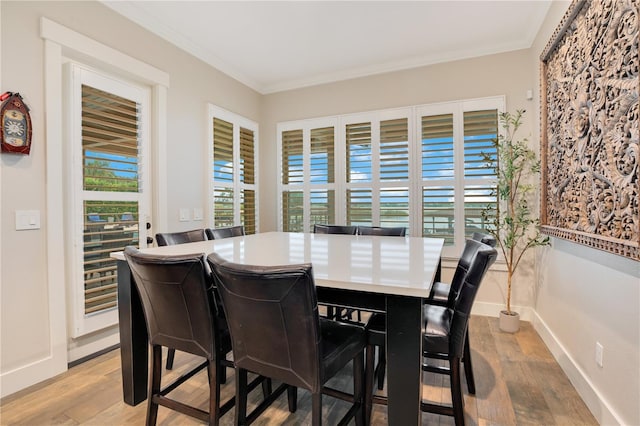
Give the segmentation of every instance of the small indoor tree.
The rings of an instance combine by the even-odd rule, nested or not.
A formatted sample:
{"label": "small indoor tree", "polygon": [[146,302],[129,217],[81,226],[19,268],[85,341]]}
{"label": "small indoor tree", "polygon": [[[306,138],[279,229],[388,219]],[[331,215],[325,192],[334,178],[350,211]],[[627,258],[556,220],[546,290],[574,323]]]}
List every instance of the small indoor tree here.
{"label": "small indoor tree", "polygon": [[540,162],[535,153],[528,145],[528,138],[517,139],[516,135],[522,123],[525,110],[519,110],[514,114],[507,112],[499,113],[499,122],[502,130],[494,141],[495,150],[493,154],[484,153],[484,160],[495,170],[497,181],[495,190],[496,202],[486,206],[482,213],[483,218],[489,225],[486,230],[494,236],[503,255],[507,270],[506,301],[506,309],[501,312],[501,329],[514,332],[518,330],[519,314],[511,310],[511,301],[513,277],[525,253],[531,248],[548,244],[549,238],[540,234],[538,215],[533,214],[529,207],[531,197],[535,195],[535,187],[530,178],[540,173]]}

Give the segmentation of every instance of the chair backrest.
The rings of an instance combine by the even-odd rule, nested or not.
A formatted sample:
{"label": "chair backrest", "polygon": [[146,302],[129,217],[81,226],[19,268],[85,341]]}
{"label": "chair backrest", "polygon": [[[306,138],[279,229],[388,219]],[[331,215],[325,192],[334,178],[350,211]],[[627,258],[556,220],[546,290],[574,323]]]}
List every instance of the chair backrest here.
{"label": "chair backrest", "polygon": [[193,255],[167,256],[143,254],[134,247],[128,245],[123,252],[130,268],[141,299],[148,330],[149,340],[152,345],[160,345],[212,359],[215,355],[215,306],[211,289],[212,280],[205,267],[204,255]]}
{"label": "chair backrest", "polygon": [[453,307],[456,298],[462,285],[464,278],[468,272],[472,262],[476,253],[484,244],[477,240],[473,239],[467,239],[465,242],[465,246],[457,264],[451,283],[447,304],[448,307]]}
{"label": "chair backrest", "polygon": [[362,226],[358,226],[358,234],[361,235],[387,236],[397,236],[404,237],[406,234],[406,227],[378,227]]}
{"label": "chair backrest", "polygon": [[478,241],[488,245],[491,247],[496,247],[497,243],[496,239],[493,235],[477,232],[473,232],[471,238],[472,239],[476,241]]}
{"label": "chair backrest", "polygon": [[472,307],[480,285],[488,269],[495,261],[497,257],[497,250],[485,244],[479,243],[480,245],[474,255],[467,273],[464,277],[452,309],[453,316],[451,322],[449,341],[451,356],[457,355],[458,357],[462,357],[468,322]]}
{"label": "chair backrest", "polygon": [[214,252],[207,259],[221,296],[231,337],[235,364],[241,368],[315,392],[319,391],[322,385],[320,334],[317,299],[311,264],[264,267],[234,264],[226,261]]}
{"label": "chair backrest", "polygon": [[239,236],[244,236],[245,234],[244,225],[239,225],[237,226],[221,228],[210,228],[206,229],[206,235],[209,240],[214,240],[227,238]]}
{"label": "chair backrest", "polygon": [[163,246],[174,245],[192,242],[206,241],[207,237],[204,229],[196,229],[194,230],[171,233],[156,233],[156,241],[158,246]]}
{"label": "chair backrest", "polygon": [[319,234],[337,234],[356,235],[358,227],[356,226],[331,225],[318,224],[314,224],[314,228],[313,232]]}

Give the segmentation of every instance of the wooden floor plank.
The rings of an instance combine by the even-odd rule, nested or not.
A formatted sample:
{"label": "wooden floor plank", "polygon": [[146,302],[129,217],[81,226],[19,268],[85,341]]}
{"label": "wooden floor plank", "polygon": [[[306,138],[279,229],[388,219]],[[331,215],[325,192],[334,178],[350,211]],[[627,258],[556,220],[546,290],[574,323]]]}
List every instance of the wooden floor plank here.
{"label": "wooden floor plank", "polygon": [[[469,395],[464,381],[465,421],[469,426],[542,425],[596,425],[597,423],[531,325],[523,321],[521,331],[513,335],[499,332],[496,318],[472,316],[470,326],[470,338],[477,392],[475,396]],[[122,401],[119,351],[115,350],[72,368],[66,373],[0,400],[0,425],[143,425],[146,417],[146,402],[133,408]],[[297,413],[289,413],[286,394],[279,398],[254,424],[259,425],[305,425],[310,423],[311,398],[308,392],[299,389]],[[171,395],[203,409],[207,408],[208,391],[206,371],[203,370]],[[448,377],[431,373],[423,373],[423,396],[440,403],[451,403]],[[346,411],[347,403],[325,396],[323,400],[323,417],[327,425],[333,425]],[[183,373],[200,361],[196,356],[177,352],[173,371],[163,371],[165,383]],[[201,425],[201,422],[160,406],[157,425]],[[453,418],[423,412],[422,425],[454,426]],[[350,391],[352,385],[350,368],[346,368],[332,383],[338,388]],[[387,425],[386,406],[375,405],[372,414],[372,425]],[[221,390],[221,400],[234,396],[235,387],[233,370],[228,370],[228,380]],[[249,397],[249,410],[262,400],[261,388],[256,388]],[[234,425],[234,414],[233,409],[220,419],[223,426]]]}

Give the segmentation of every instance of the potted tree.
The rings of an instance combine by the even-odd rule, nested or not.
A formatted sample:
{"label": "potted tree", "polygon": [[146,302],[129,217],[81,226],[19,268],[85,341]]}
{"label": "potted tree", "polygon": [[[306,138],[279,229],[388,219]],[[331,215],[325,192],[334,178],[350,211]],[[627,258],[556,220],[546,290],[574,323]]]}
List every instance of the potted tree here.
{"label": "potted tree", "polygon": [[489,225],[487,231],[494,236],[503,255],[507,270],[506,298],[506,309],[500,312],[500,329],[509,332],[516,332],[519,328],[519,314],[511,309],[511,298],[514,273],[519,266],[525,252],[534,247],[548,245],[549,237],[541,235],[539,228],[539,218],[529,210],[529,200],[535,193],[535,187],[530,181],[530,176],[540,173],[540,162],[533,150],[528,147],[526,138],[518,139],[516,135],[522,123],[525,110],[519,110],[514,114],[507,112],[499,113],[499,121],[502,131],[494,141],[495,150],[493,154],[482,153],[486,162],[495,170],[497,181],[495,191],[496,203],[487,205],[482,213],[483,218]]}

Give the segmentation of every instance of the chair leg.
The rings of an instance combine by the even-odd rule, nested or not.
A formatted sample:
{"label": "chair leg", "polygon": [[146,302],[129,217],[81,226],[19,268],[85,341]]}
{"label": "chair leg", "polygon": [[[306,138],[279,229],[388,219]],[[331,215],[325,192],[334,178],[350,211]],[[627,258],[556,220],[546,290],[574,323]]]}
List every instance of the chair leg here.
{"label": "chair leg", "polygon": [[175,349],[169,348],[167,353],[166,368],[167,370],[171,370],[173,367],[174,360],[175,354]]}
{"label": "chair leg", "polygon": [[289,411],[294,414],[297,410],[297,387],[291,386],[290,385],[287,389],[288,403]]}
{"label": "chair leg", "polygon": [[375,346],[369,344],[366,348],[365,377],[365,396],[364,394],[365,402],[365,407],[366,413],[365,413],[367,424],[370,424],[371,417],[372,413],[373,399],[374,371],[375,357]]}
{"label": "chair leg", "polygon": [[219,424],[220,390],[220,384],[217,379],[217,373],[219,370],[219,364],[215,361],[210,360],[207,367],[209,382],[210,393],[209,404],[209,424],[216,426]]}
{"label": "chair leg", "polygon": [[261,384],[262,389],[263,393],[263,397],[266,398],[272,393],[272,380],[269,378],[264,378],[264,379]]}
{"label": "chair leg", "polygon": [[472,365],[471,355],[469,343],[469,339],[468,330],[467,330],[464,347],[463,360],[465,375],[467,383],[469,394],[475,395],[476,391]]}
{"label": "chair leg", "polygon": [[236,395],[235,418],[235,426],[243,426],[247,424],[247,399],[248,387],[247,383],[248,373],[246,369],[236,368]]}
{"label": "chair leg", "polygon": [[321,426],[322,422],[322,395],[321,391],[312,394],[312,426]]}
{"label": "chair leg", "polygon": [[335,314],[333,306],[327,306],[327,318],[330,319],[334,319]]}
{"label": "chair leg", "polygon": [[460,366],[461,360],[458,358],[454,358],[450,360],[450,382],[453,410],[453,414],[456,426],[464,426],[465,423],[464,418],[464,409],[461,384]]}
{"label": "chair leg", "polygon": [[158,404],[154,400],[154,396],[160,393],[162,366],[162,350],[160,345],[152,345],[152,355],[151,378],[149,385],[147,414],[146,425],[149,426],[153,426],[157,423]]}
{"label": "chair leg", "polygon": [[[228,368],[220,362],[218,361],[217,364],[217,378],[219,382],[219,384],[226,384],[227,373],[226,369]],[[217,360],[222,360],[226,359],[226,353],[222,353],[222,351],[218,351],[216,355]]]}
{"label": "chair leg", "polygon": [[357,404],[357,410],[355,416],[355,420],[356,426],[364,426],[366,417],[366,407],[363,401],[363,392],[365,383],[364,376],[364,353],[360,352],[353,360],[353,374],[354,404]]}
{"label": "chair leg", "polygon": [[384,382],[386,367],[386,349],[384,346],[380,346],[378,351],[379,355],[379,359],[378,364],[376,368],[377,384],[378,389],[381,390],[384,388]]}

